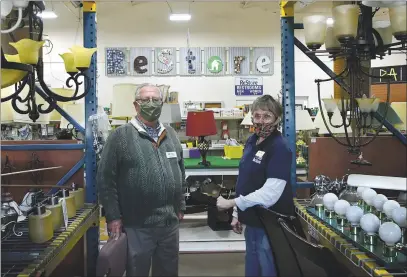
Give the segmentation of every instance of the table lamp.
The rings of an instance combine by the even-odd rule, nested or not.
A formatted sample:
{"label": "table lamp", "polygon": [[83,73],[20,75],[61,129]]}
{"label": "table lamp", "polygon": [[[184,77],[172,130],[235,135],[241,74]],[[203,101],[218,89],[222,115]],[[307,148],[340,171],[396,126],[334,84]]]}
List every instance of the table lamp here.
{"label": "table lamp", "polygon": [[297,110],[295,111],[296,119],[296,131],[300,131],[315,130],[316,128],[314,123],[308,111],[306,110]]}
{"label": "table lamp", "polygon": [[161,114],[159,119],[162,124],[167,124],[178,123],[182,121],[180,107],[178,103],[164,103],[163,105]]}
{"label": "table lamp", "polygon": [[210,166],[210,162],[206,161],[206,156],[209,149],[209,141],[205,140],[205,136],[216,135],[217,133],[216,124],[213,111],[191,111],[187,113],[186,130],[186,136],[197,137],[199,138],[197,146],[201,155],[202,161],[198,164],[205,166]]}

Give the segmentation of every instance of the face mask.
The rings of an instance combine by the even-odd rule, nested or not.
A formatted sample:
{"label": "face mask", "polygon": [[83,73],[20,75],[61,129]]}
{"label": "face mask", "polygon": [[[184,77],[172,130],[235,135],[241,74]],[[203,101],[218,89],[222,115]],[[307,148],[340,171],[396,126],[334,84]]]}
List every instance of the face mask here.
{"label": "face mask", "polygon": [[263,138],[267,138],[276,128],[276,127],[280,121],[280,118],[279,118],[273,123],[254,123],[253,121],[253,127],[254,125],[256,135]]}
{"label": "face mask", "polygon": [[140,115],[141,115],[143,119],[147,120],[148,122],[152,122],[156,121],[160,117],[162,109],[162,103],[158,104],[151,101],[146,102],[148,103],[140,103]]}

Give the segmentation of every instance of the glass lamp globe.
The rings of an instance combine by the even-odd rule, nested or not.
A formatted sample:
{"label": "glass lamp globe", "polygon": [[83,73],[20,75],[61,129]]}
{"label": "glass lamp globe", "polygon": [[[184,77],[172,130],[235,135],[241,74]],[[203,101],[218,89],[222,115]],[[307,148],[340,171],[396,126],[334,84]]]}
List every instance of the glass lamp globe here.
{"label": "glass lamp globe", "polygon": [[334,214],[333,212],[335,203],[338,201],[338,197],[334,194],[332,193],[328,193],[324,195],[323,199],[323,203],[326,209],[326,214],[324,215],[328,218],[332,218]]}
{"label": "glass lamp globe", "polygon": [[367,189],[367,187],[358,187],[357,189],[357,193],[359,198],[362,198],[362,195],[363,191]]}
{"label": "glass lamp globe", "polygon": [[333,25],[334,33],[337,39],[342,43],[344,43],[353,39],[357,36],[357,31],[359,15],[359,6],[350,4],[351,5],[341,5],[334,7],[332,12],[333,16],[334,23]]}
{"label": "glass lamp globe", "polygon": [[392,29],[394,37],[398,40],[406,40],[407,38],[407,9],[406,4],[403,5],[398,7],[390,7],[389,10],[389,15]]}
{"label": "glass lamp globe", "polygon": [[400,204],[397,202],[393,200],[389,200],[385,202],[383,206],[383,210],[386,215],[387,218],[391,220],[392,218],[392,211],[395,209],[400,207]]}
{"label": "glass lamp globe", "polygon": [[400,227],[396,224],[392,222],[387,222],[383,224],[382,224],[379,229],[379,234],[380,238],[384,241],[387,246],[393,246],[400,240],[401,236],[401,231]]}
{"label": "glass lamp globe", "polygon": [[377,194],[374,198],[373,201],[373,205],[377,211],[381,212],[382,210],[383,212],[383,206],[386,201],[388,201],[387,197],[385,195],[381,194]]}
{"label": "glass lamp globe", "polygon": [[339,42],[334,34],[334,32],[333,27],[328,27],[326,31],[325,46],[325,47],[328,52],[334,52],[338,50],[340,50],[341,47],[340,42]]}
{"label": "glass lamp globe", "polygon": [[334,210],[338,216],[337,219],[337,224],[340,226],[344,226],[346,222],[345,218],[347,209],[351,206],[349,202],[341,199],[341,200],[336,201],[334,206]]}
{"label": "glass lamp globe", "polygon": [[362,196],[363,201],[365,202],[367,206],[365,207],[366,211],[371,212],[372,210],[373,201],[374,197],[378,194],[373,189],[369,188],[363,191]]}
{"label": "glass lamp globe", "polygon": [[363,215],[360,220],[360,224],[362,229],[369,235],[373,235],[378,231],[380,226],[380,222],[379,218],[375,215],[371,213],[369,213],[364,215]]}
{"label": "glass lamp globe", "polygon": [[[392,31],[391,27],[390,22],[386,21],[375,21],[372,26],[379,34],[383,41],[383,43],[384,45],[391,44],[393,36],[392,35]],[[378,45],[376,39],[375,42],[376,46]]]}
{"label": "glass lamp globe", "polygon": [[346,213],[346,217],[349,222],[354,226],[358,226],[360,222],[360,220],[363,215],[363,211],[360,207],[356,206],[351,206],[347,209]]}
{"label": "glass lamp globe", "polygon": [[403,228],[407,228],[407,209],[404,207],[399,207],[392,210],[392,218],[395,223],[400,227]]}
{"label": "glass lamp globe", "polygon": [[327,23],[327,19],[325,16],[321,15],[310,15],[312,16],[307,16],[303,18],[303,20],[305,40],[307,47],[312,50],[316,50],[318,49],[324,44],[325,40],[326,31]]}

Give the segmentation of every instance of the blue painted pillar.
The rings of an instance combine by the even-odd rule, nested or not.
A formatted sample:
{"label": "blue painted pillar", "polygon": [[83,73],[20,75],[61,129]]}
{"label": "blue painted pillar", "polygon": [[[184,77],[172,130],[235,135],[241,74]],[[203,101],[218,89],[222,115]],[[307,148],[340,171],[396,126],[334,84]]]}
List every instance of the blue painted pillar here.
{"label": "blue painted pillar", "polygon": [[296,139],[295,116],[295,72],[294,43],[294,1],[281,1],[280,3],[281,11],[280,9],[281,32],[281,69],[283,105],[283,134],[288,141],[292,152],[291,179],[291,185],[296,188]]}
{"label": "blue painted pillar", "polygon": [[[97,101],[96,88],[97,84],[96,80],[97,72],[97,54],[94,54],[91,63],[89,70],[87,72],[90,81],[85,82],[85,89],[90,89],[88,93],[85,97],[85,116],[86,120],[85,125],[85,163],[86,185],[86,195],[85,197],[86,203],[92,203],[97,204],[96,173],[96,155],[93,146],[93,135],[91,125],[88,121],[89,117],[97,112]],[[83,35],[84,47],[89,48],[96,48],[97,44],[96,7],[96,3],[92,1],[83,1]],[[96,263],[99,250],[99,227],[96,226],[89,229],[86,234],[86,266],[87,276],[96,276]]]}

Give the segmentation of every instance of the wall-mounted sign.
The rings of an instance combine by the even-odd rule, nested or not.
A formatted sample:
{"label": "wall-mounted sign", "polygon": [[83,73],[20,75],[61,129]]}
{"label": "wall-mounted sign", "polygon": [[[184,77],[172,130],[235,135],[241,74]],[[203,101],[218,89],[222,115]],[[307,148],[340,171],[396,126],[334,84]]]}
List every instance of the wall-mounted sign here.
{"label": "wall-mounted sign", "polygon": [[400,66],[379,67],[373,68],[371,69],[372,73],[373,76],[377,76],[380,78],[371,78],[371,83],[372,85],[377,84],[385,84],[389,81],[394,84],[395,83],[407,83],[407,66],[405,65],[398,65]]}
{"label": "wall-mounted sign", "polygon": [[155,48],[154,54],[155,58],[155,71],[156,75],[165,76],[173,76],[177,74],[176,69],[176,48],[172,47],[164,48]]}
{"label": "wall-mounted sign", "polygon": [[235,95],[238,96],[254,96],[263,95],[263,78],[261,77],[236,77],[235,80]]}
{"label": "wall-mounted sign", "polygon": [[152,53],[152,48],[146,47],[141,47],[139,48],[131,48],[130,51],[130,70],[132,75],[137,76],[151,76],[152,74],[152,59],[151,61]]}
{"label": "wall-mounted sign", "polygon": [[131,48],[106,48],[105,52],[106,56],[106,75],[112,77],[132,75],[135,76],[198,76],[202,75],[211,76],[269,76],[274,74],[274,60],[273,47],[207,47],[203,48],[197,47],[184,48],[167,47],[157,48],[143,47]]}
{"label": "wall-mounted sign", "polygon": [[184,47],[186,48],[180,48],[179,51],[179,58],[180,56],[179,63],[180,75],[183,76],[197,76],[201,75],[202,70],[202,66],[201,49],[198,47],[192,47],[188,48]]}
{"label": "wall-mounted sign", "polygon": [[127,49],[125,48],[106,48],[105,51],[105,61],[106,75],[109,76],[116,76],[114,77],[122,76],[127,76],[128,66]]}

